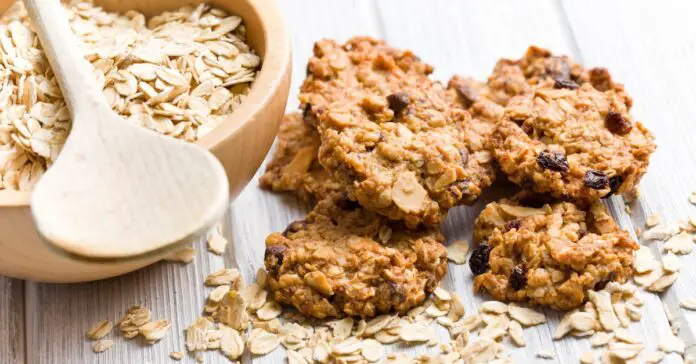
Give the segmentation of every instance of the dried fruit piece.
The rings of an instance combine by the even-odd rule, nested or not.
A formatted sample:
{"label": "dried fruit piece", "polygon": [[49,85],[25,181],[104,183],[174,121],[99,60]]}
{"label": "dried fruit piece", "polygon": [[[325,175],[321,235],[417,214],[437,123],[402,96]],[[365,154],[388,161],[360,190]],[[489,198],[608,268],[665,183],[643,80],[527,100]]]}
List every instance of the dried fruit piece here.
{"label": "dried fruit piece", "polygon": [[404,92],[396,92],[398,93],[391,94],[387,96],[387,99],[389,107],[394,113],[396,115],[400,114],[403,110],[407,108],[410,102],[410,99],[408,94]]}
{"label": "dried fruit piece", "polygon": [[609,187],[609,180],[606,174],[600,171],[594,170],[586,170],[584,178],[584,185],[589,188],[599,190]]}
{"label": "dried fruit piece", "polygon": [[515,290],[519,290],[525,287],[527,282],[527,278],[526,275],[527,271],[525,266],[522,264],[514,267],[511,272],[510,276],[509,281],[510,286]]}
{"label": "dried fruit piece", "polygon": [[620,135],[624,135],[630,132],[632,128],[631,122],[623,117],[621,113],[611,110],[613,111],[609,111],[606,117],[605,122],[606,127],[612,132]]}
{"label": "dried fruit piece", "polygon": [[491,248],[486,242],[480,244],[475,248],[469,261],[469,265],[471,270],[474,275],[479,275],[485,273],[489,268],[489,256]]}
{"label": "dried fruit piece", "polygon": [[543,150],[537,157],[537,162],[542,169],[546,169],[558,172],[567,172],[569,168],[568,162],[565,154],[558,152],[554,152],[547,150]]}

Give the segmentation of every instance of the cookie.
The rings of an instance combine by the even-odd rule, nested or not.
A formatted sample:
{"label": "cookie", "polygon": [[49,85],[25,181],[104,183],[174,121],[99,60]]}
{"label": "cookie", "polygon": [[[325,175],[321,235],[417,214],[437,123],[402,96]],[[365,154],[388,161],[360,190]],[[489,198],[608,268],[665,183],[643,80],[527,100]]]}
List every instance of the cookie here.
{"label": "cookie", "polygon": [[551,202],[526,199],[521,197],[489,203],[474,223],[474,238],[479,244],[470,257],[470,267],[475,275],[474,284],[475,291],[486,291],[496,299],[508,301],[526,301],[558,309],[567,310],[579,307],[587,299],[587,290],[600,290],[610,281],[623,283],[633,276],[633,253],[639,245],[631,239],[626,231],[620,229],[602,204],[598,200],[587,207],[569,202]]}
{"label": "cookie", "polygon": [[559,89],[574,89],[585,83],[589,83],[599,91],[606,91],[613,90],[629,110],[632,105],[632,98],[626,93],[623,85],[613,81],[611,76],[607,69],[598,67],[588,69],[576,63],[565,55],[555,56],[549,50],[534,46],[530,46],[524,56],[518,60],[502,59],[498,61],[487,83],[489,89],[488,97],[496,103],[505,106],[512,97],[532,93],[535,86],[544,85]]}
{"label": "cookie", "polygon": [[260,179],[260,187],[277,192],[292,192],[308,203],[312,204],[336,193],[340,193],[344,191],[343,185],[337,183],[318,161],[317,155],[320,143],[320,138],[316,129],[312,126],[305,123],[301,113],[297,112],[285,115],[279,126],[276,148],[271,160],[267,165],[265,173]]}
{"label": "cookie", "polygon": [[401,222],[394,222],[358,206],[355,202],[335,196],[319,202],[306,219],[292,223],[284,232],[271,234],[266,240],[265,265],[268,275],[267,286],[277,301],[294,307],[306,315],[318,318],[336,317],[345,315],[367,317],[389,312],[405,313],[410,309],[421,304],[436,287],[447,271],[446,250],[441,233],[437,230],[406,230]]}
{"label": "cookie", "polygon": [[500,168],[512,182],[538,193],[548,193],[559,199],[567,199],[593,201],[613,193],[623,194],[633,192],[647,169],[650,156],[655,149],[654,137],[641,123],[633,120],[620,96],[614,91],[599,91],[586,83],[576,89],[537,88],[532,94],[511,99],[504,116],[493,134],[494,154]]}
{"label": "cookie", "polygon": [[372,38],[353,38],[343,45],[330,41],[320,41],[315,47],[315,54],[309,62],[309,74],[302,87],[301,101],[305,106],[305,115],[317,128],[320,135],[319,161],[337,180],[345,185],[351,199],[358,201],[364,207],[394,220],[404,220],[408,227],[415,228],[419,225],[438,226],[449,208],[459,204],[474,202],[490,179],[482,174],[480,166],[491,163],[490,157],[471,151],[462,127],[471,120],[467,111],[448,102],[445,87],[430,80],[427,75],[433,70],[408,51],[398,50]]}

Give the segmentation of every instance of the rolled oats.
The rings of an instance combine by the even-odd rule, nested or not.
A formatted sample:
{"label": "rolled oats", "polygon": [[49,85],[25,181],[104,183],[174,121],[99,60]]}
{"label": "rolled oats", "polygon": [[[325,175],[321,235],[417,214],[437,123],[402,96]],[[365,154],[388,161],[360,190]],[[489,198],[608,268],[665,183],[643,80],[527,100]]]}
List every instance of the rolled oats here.
{"label": "rolled oats", "polygon": [[100,339],[95,342],[93,346],[93,351],[96,353],[100,353],[105,351],[109,349],[113,346],[114,342],[113,340],[104,339]]}
{"label": "rolled oats", "polygon": [[[243,102],[260,65],[260,58],[246,45],[246,27],[241,24],[241,18],[203,4],[196,7],[187,6],[149,18],[132,10],[123,14],[110,13],[88,2],[73,1],[64,6],[85,58],[95,67],[93,73],[111,107],[130,122],[173,137],[194,142],[218,125]],[[54,161],[70,131],[71,118],[53,73],[45,68],[48,63],[21,2],[17,2],[3,15],[1,37],[5,40],[0,55],[6,62],[1,66],[5,79],[0,97],[3,110],[0,114],[0,189],[29,191]],[[185,261],[193,255],[187,250],[176,261]]]}
{"label": "rolled oats", "polygon": [[170,352],[169,355],[170,358],[174,360],[179,361],[183,359],[184,355],[184,353],[180,352]]}
{"label": "rolled oats", "polygon": [[92,340],[97,340],[102,338],[109,334],[112,328],[113,328],[113,324],[108,320],[104,320],[99,322],[87,331],[87,337]]}
{"label": "rolled oats", "polygon": [[255,355],[265,355],[273,351],[277,348],[280,343],[280,341],[277,335],[261,330],[256,333],[258,334],[249,337],[248,342],[250,352]]}
{"label": "rolled oats", "polygon": [[140,334],[148,341],[148,343],[152,344],[160,340],[164,337],[171,326],[171,324],[168,320],[165,319],[156,321],[149,322],[139,327]]}
{"label": "rolled oats", "polygon": [[469,250],[469,245],[468,241],[464,240],[459,240],[447,246],[448,258],[451,261],[456,264],[464,264],[467,262],[467,258]]}

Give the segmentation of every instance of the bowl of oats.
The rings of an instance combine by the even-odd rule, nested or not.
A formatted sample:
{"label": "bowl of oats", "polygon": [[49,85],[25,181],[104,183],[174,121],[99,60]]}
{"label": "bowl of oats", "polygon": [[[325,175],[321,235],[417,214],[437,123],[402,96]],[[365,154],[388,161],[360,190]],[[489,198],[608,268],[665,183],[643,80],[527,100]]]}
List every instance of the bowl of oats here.
{"label": "bowl of oats", "polygon": [[[227,172],[232,199],[242,190],[254,174],[271,146],[288,98],[291,63],[290,42],[274,0],[193,2],[169,0],[156,2],[99,0],[92,2],[63,2],[69,21],[86,59],[93,65],[94,75],[111,107],[128,121],[158,133],[201,145],[212,152],[220,161]],[[110,277],[132,271],[160,260],[164,256],[154,256],[135,261],[103,262],[79,261],[51,250],[40,240],[31,217],[29,202],[33,187],[58,156],[70,130],[71,118],[59,87],[21,2],[0,1],[0,70],[0,274],[20,278],[54,282],[79,282]]]}

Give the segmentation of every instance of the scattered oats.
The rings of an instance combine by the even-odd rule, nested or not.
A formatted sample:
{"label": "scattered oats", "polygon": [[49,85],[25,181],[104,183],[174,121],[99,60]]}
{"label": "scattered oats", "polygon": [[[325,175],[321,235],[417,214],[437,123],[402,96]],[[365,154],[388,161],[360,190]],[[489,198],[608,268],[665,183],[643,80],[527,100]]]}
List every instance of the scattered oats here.
{"label": "scattered oats", "polygon": [[253,312],[254,312],[261,308],[267,301],[268,291],[264,290],[261,286],[256,283],[252,283],[252,284],[248,286],[244,292],[243,298],[248,302],[248,308]]}
{"label": "scattered oats", "polygon": [[679,233],[679,227],[675,224],[660,224],[650,229],[645,231],[644,231],[641,237],[646,240],[657,240],[664,241],[675,235]]}
{"label": "scattered oats", "polygon": [[229,285],[235,289],[238,289],[241,283],[241,276],[238,270],[233,268],[223,268],[207,276],[205,280],[205,284],[209,286]]}
{"label": "scattered oats", "polygon": [[508,305],[502,302],[496,301],[486,301],[481,305],[480,310],[481,313],[487,313],[500,314],[507,313],[508,311]]}
{"label": "scattered oats", "polygon": [[436,305],[433,304],[426,309],[425,313],[427,316],[435,318],[445,316],[448,312],[449,311],[444,311],[439,309]]}
{"label": "scattered oats", "polygon": [[330,348],[326,342],[321,342],[314,348],[313,355],[312,357],[315,362],[324,363],[328,363],[329,359]]}
{"label": "scattered oats", "polygon": [[693,192],[689,197],[689,202],[696,205],[696,192]]}
{"label": "scattered oats", "polygon": [[208,250],[213,253],[219,255],[224,255],[228,242],[220,232],[221,228],[219,224],[216,228],[214,228],[207,240]]}
{"label": "scattered oats", "polygon": [[282,313],[282,309],[281,305],[274,301],[268,301],[258,310],[256,312],[257,317],[262,320],[268,321],[277,317]]}
{"label": "scattered oats", "polygon": [[688,299],[684,299],[680,301],[680,307],[681,307],[688,310],[696,310],[696,299],[690,298]]}
{"label": "scattered oats", "polygon": [[681,267],[681,262],[679,258],[671,252],[669,252],[669,253],[663,256],[662,259],[662,266],[665,271],[670,273],[679,271]]}
{"label": "scattered oats", "polygon": [[400,338],[398,334],[396,335],[391,334],[385,331],[380,331],[373,335],[375,339],[384,344],[390,344],[399,341]]}
{"label": "scattered oats", "polygon": [[685,254],[689,254],[693,250],[694,244],[694,239],[690,234],[685,232],[678,233],[680,234],[675,235],[667,240],[664,245],[664,250],[667,251],[682,255]]}
{"label": "scattered oats", "polygon": [[288,362],[288,364],[308,364],[307,360],[304,357],[304,356],[297,351],[292,350],[288,350],[286,351]]}
{"label": "scattered oats", "polygon": [[342,340],[348,338],[351,334],[353,329],[354,323],[354,319],[349,317],[339,320],[333,321],[328,323],[328,326],[332,328],[333,336]]}
{"label": "scattered oats", "polygon": [[368,321],[362,336],[368,337],[373,335],[383,329],[391,322],[394,317],[389,315],[380,315]]}
{"label": "scattered oats", "polygon": [[590,301],[594,304],[597,310],[600,323],[605,330],[612,331],[619,327],[620,323],[616,315],[615,314],[611,299],[611,295],[606,291],[600,291],[598,292],[590,290],[588,293]]}
{"label": "scattered oats", "polygon": [[100,353],[105,351],[109,349],[113,346],[114,342],[113,340],[103,339],[101,339],[96,341],[93,345],[93,351],[96,353]]}
{"label": "scattered oats", "polygon": [[538,358],[550,360],[555,359],[555,353],[549,350],[543,349],[536,354],[536,355]]}
{"label": "scattered oats", "polygon": [[614,304],[614,311],[622,327],[628,327],[631,321],[627,312],[626,304],[623,302],[617,302],[615,303]]}
{"label": "scattered oats", "polygon": [[685,348],[685,343],[681,339],[676,336],[672,334],[668,334],[664,335],[661,335],[661,339],[658,345],[658,349],[663,352],[668,353],[674,352],[683,355]]}
{"label": "scattered oats", "polygon": [[336,344],[331,347],[332,353],[339,355],[348,355],[353,354],[362,350],[362,342],[354,337],[350,337]]}
{"label": "scattered oats", "polygon": [[367,361],[371,362],[375,362],[379,361],[382,356],[383,352],[382,344],[375,340],[371,339],[367,339],[362,342],[362,347],[361,351],[362,355]]}
{"label": "scattered oats", "polygon": [[525,326],[533,326],[548,322],[544,314],[529,308],[519,306],[512,303],[508,305],[508,310],[509,314],[512,319],[517,321],[521,324]]}
{"label": "scattered oats", "polygon": [[452,300],[452,297],[449,292],[448,292],[441,287],[439,286],[433,291],[433,295],[442,301],[448,301]]}
{"label": "scattered oats", "polygon": [[265,355],[273,351],[277,348],[280,343],[280,341],[277,335],[267,332],[263,330],[259,330],[256,335],[249,337],[249,349],[252,354],[257,355]]}
{"label": "scattered oats", "polygon": [[662,221],[662,219],[660,215],[656,213],[648,216],[646,220],[646,227],[652,228],[653,227],[661,223]]}
{"label": "scattered oats", "polygon": [[677,280],[678,276],[678,272],[671,273],[665,274],[658,279],[649,286],[647,290],[654,292],[661,292],[670,286]]}
{"label": "scattered oats", "polygon": [[440,325],[444,327],[449,328],[453,325],[453,321],[448,317],[438,317],[436,320],[436,322]]}
{"label": "scattered oats", "polygon": [[450,309],[448,314],[448,318],[452,321],[457,321],[461,319],[465,314],[465,308],[463,304],[461,299],[457,293],[453,292],[450,294],[451,298],[450,305]]}
{"label": "scattered oats", "polygon": [[87,331],[87,337],[92,340],[97,340],[102,338],[106,336],[113,328],[113,324],[108,320],[104,320],[99,322]]}
{"label": "scattered oats", "polygon": [[641,245],[638,250],[634,252],[634,257],[633,266],[637,274],[643,274],[658,269],[660,265],[656,260],[652,252],[647,246]]}
{"label": "scattered oats", "polygon": [[207,350],[207,337],[208,331],[213,328],[213,323],[206,318],[199,318],[185,330],[185,339],[186,347],[189,352]]}
{"label": "scattered oats", "polygon": [[149,309],[143,307],[137,306],[132,306],[126,313],[119,322],[119,327],[121,331],[123,336],[127,339],[131,339],[135,337],[140,333],[139,330],[140,327],[150,322],[151,317],[151,313]]}
{"label": "scattered oats", "polygon": [[519,347],[523,347],[526,345],[523,333],[523,331],[522,327],[518,321],[513,320],[510,324],[509,329],[509,334],[513,342]]}
{"label": "scattered oats", "polygon": [[256,276],[256,280],[255,284],[256,284],[261,288],[265,288],[266,283],[268,275],[268,274],[265,269],[261,268],[260,267],[257,271]]}
{"label": "scattered oats", "polygon": [[656,268],[648,273],[634,275],[633,280],[635,283],[641,286],[646,287],[651,285],[663,276],[664,272],[659,262],[655,261]]}
{"label": "scattered oats", "polygon": [[448,256],[448,260],[449,260],[456,264],[465,264],[467,261],[467,257],[469,250],[469,245],[468,241],[464,240],[459,240],[447,246]]}
{"label": "scattered oats", "polygon": [[574,312],[570,312],[565,314],[557,325],[553,337],[554,340],[558,340],[562,338],[567,334],[573,329],[571,324],[572,322],[572,316]]}
{"label": "scattered oats", "polygon": [[609,343],[608,347],[608,351],[611,357],[620,358],[618,359],[626,360],[634,358],[643,350],[644,346],[641,344],[633,344],[615,341]]}
{"label": "scattered oats", "polygon": [[165,261],[177,262],[186,264],[192,262],[195,256],[196,250],[192,247],[185,247],[172,253],[164,258]]}
{"label": "scattered oats", "polygon": [[236,291],[230,291],[225,295],[220,303],[220,306],[217,317],[219,322],[240,331],[246,328],[249,322],[249,317],[246,311],[246,303],[240,294]]}
{"label": "scattered oats", "polygon": [[625,305],[627,316],[633,321],[640,321],[642,317],[642,312],[640,308],[629,302],[628,301]]}
{"label": "scattered oats", "polygon": [[402,341],[411,342],[425,342],[429,340],[429,338],[426,327],[420,323],[415,323],[406,325],[400,328],[399,335]]}
{"label": "scattered oats", "polygon": [[166,333],[171,326],[171,323],[165,319],[160,320],[147,323],[139,327],[140,333],[148,342],[148,343],[152,344],[162,339],[166,334]]}
{"label": "scattered oats", "polygon": [[220,302],[225,295],[230,291],[230,286],[228,285],[220,285],[215,288],[210,294],[208,299],[213,302]]}
{"label": "scattered oats", "polygon": [[622,328],[620,328],[614,331],[614,335],[615,339],[624,342],[629,343],[636,344],[640,343],[640,341],[629,333],[626,329]]}
{"label": "scattered oats", "polygon": [[596,326],[597,322],[592,314],[585,312],[576,312],[571,314],[570,321],[570,325],[573,330],[581,331],[581,332],[593,330]]}
{"label": "scattered oats", "polygon": [[655,364],[659,363],[664,359],[665,355],[666,354],[662,351],[657,351],[653,352],[645,357],[645,363],[651,364]]}
{"label": "scattered oats", "polygon": [[170,352],[169,355],[170,358],[174,360],[179,361],[183,359],[184,355],[182,352]]}
{"label": "scattered oats", "polygon": [[613,339],[614,335],[609,333],[603,332],[598,332],[594,334],[590,340],[591,345],[594,347],[599,347],[607,345],[612,339]]}
{"label": "scattered oats", "polygon": [[581,354],[580,359],[580,363],[583,364],[590,364],[594,363],[595,357],[593,352],[592,351],[588,351]]}
{"label": "scattered oats", "polygon": [[227,358],[231,360],[236,360],[241,357],[244,350],[245,345],[243,340],[241,336],[238,331],[232,328],[224,326],[219,330],[221,331],[220,342],[220,349]]}

